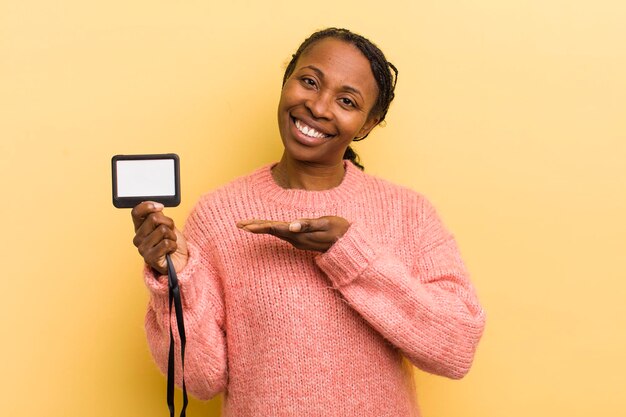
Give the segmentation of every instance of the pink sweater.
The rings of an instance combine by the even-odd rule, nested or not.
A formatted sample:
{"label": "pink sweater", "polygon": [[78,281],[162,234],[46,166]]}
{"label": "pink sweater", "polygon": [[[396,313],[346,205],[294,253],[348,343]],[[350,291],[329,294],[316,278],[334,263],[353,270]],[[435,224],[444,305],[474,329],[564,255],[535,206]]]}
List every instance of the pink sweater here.
{"label": "pink sweater", "polygon": [[[457,379],[467,374],[484,327],[485,312],[481,309],[452,235],[445,229],[431,204],[420,194],[369,175],[346,162],[346,174],[340,186],[327,191],[284,190],[273,182],[269,165],[202,197],[189,217],[184,232],[188,242],[190,257],[186,268],[178,274],[182,291],[187,337],[185,372],[188,391],[203,400],[224,391],[223,416],[242,417],[297,416],[396,417],[419,416],[411,366],[403,358],[425,371]],[[236,228],[236,221],[247,219],[293,220],[300,218],[315,218],[325,215],[339,215],[351,221],[351,228],[325,253],[298,250],[273,236],[251,234]],[[169,338],[167,278],[145,273],[151,296],[145,323],[150,350],[162,372],[166,373]],[[177,382],[180,386],[180,363],[177,363]]]}

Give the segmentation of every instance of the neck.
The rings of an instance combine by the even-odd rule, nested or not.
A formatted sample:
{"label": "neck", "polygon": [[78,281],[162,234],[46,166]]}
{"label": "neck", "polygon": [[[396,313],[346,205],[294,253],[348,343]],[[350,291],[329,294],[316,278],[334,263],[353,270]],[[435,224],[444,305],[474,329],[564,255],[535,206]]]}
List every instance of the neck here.
{"label": "neck", "polygon": [[345,175],[345,169],[343,160],[334,165],[321,165],[298,161],[288,158],[285,153],[278,164],[272,170],[272,175],[275,182],[284,189],[301,189],[311,191],[318,191],[331,189],[340,185]]}

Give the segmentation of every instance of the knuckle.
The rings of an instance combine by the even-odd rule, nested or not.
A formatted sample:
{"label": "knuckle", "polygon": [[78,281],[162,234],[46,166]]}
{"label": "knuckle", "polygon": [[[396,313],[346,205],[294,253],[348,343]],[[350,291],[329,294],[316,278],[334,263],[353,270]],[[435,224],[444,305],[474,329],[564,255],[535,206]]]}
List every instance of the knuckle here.
{"label": "knuckle", "polygon": [[175,250],[177,247],[176,243],[173,241],[169,239],[164,239],[163,242],[165,249],[170,250]]}
{"label": "knuckle", "polygon": [[174,220],[166,216],[159,212],[155,214],[155,224],[158,224],[163,225],[168,228],[173,228],[174,226]]}
{"label": "knuckle", "polygon": [[145,219],[143,223],[148,225],[152,227],[154,226],[156,217],[154,213],[151,213],[145,217]]}

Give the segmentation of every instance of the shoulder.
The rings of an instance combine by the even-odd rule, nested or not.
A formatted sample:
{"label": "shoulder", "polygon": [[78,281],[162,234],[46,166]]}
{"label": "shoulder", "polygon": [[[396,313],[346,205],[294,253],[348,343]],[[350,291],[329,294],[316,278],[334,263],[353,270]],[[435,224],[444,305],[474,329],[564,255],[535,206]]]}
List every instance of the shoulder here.
{"label": "shoulder", "polygon": [[397,203],[401,203],[414,206],[422,206],[429,203],[426,196],[420,192],[404,185],[398,184],[384,178],[361,171],[358,175],[360,180],[364,185],[363,189],[370,197]]}
{"label": "shoulder", "polygon": [[405,185],[398,184],[384,178],[361,171],[357,174],[359,181],[363,183],[361,189],[360,204],[379,210],[388,217],[397,217],[413,219],[421,224],[426,224],[439,219],[439,215],[435,206],[427,196],[421,192],[409,187]]}

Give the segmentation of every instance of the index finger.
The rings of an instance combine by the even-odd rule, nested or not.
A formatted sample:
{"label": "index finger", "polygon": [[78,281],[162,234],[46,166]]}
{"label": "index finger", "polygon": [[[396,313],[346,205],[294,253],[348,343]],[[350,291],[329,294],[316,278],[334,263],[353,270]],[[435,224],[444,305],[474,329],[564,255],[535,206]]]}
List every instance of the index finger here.
{"label": "index finger", "polygon": [[238,227],[252,233],[263,234],[270,234],[276,236],[287,236],[292,234],[289,230],[287,222],[266,220],[246,220],[244,221],[239,221],[237,224]]}
{"label": "index finger", "polygon": [[148,215],[152,213],[162,211],[164,207],[161,203],[150,201],[140,203],[131,210],[131,214],[134,224],[135,230],[136,232]]}

